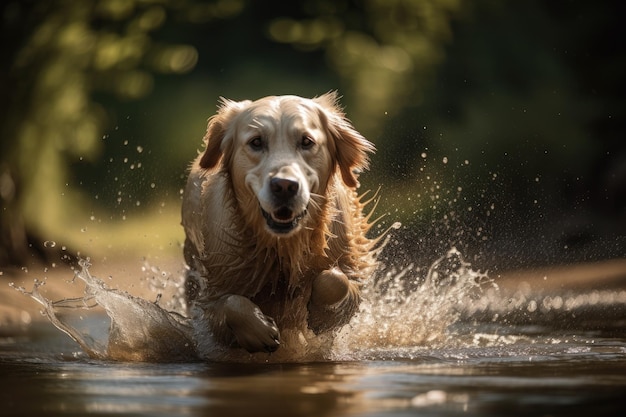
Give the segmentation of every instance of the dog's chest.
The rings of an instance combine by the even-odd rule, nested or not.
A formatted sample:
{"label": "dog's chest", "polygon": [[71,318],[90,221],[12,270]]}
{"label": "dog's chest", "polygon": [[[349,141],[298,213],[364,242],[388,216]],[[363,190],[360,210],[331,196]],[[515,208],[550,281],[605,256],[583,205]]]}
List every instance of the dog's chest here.
{"label": "dog's chest", "polygon": [[284,272],[280,272],[278,279],[274,282],[269,282],[255,295],[250,299],[260,307],[263,313],[275,319],[279,327],[296,327],[306,322],[308,313],[307,308],[311,294],[312,288],[312,276],[316,273],[310,270],[302,273],[295,277],[286,275]]}

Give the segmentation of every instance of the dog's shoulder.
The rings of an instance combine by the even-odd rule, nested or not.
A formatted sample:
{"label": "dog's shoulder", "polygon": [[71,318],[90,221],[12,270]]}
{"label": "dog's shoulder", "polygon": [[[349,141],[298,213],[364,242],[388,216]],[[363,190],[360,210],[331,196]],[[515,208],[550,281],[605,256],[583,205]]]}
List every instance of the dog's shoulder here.
{"label": "dog's shoulder", "polygon": [[234,212],[233,206],[230,200],[234,197],[227,178],[222,172],[208,172],[200,168],[196,161],[192,167],[183,193],[182,210],[182,224],[187,235],[197,247],[199,253],[209,250],[207,246],[224,240],[223,232],[232,227]]}

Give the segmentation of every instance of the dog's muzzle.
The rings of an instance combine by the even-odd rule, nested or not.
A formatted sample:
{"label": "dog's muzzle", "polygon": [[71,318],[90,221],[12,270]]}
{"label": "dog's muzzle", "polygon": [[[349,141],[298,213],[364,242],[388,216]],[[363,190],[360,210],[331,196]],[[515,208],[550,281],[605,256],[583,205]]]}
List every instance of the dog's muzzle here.
{"label": "dog's muzzle", "polygon": [[293,212],[294,201],[301,192],[301,187],[299,181],[292,176],[277,175],[269,180],[269,189],[273,203],[272,207],[278,207],[270,212],[265,210],[261,207],[262,214],[266,221],[267,225],[272,232],[279,234],[287,234],[296,229],[302,219],[307,213],[306,207],[301,213]]}

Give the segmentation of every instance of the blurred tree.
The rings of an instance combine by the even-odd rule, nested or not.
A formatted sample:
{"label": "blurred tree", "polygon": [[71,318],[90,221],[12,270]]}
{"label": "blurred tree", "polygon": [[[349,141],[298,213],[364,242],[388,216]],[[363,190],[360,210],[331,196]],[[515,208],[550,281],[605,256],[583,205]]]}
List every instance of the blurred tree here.
{"label": "blurred tree", "polygon": [[148,94],[153,88],[153,73],[179,74],[189,72],[197,63],[197,50],[189,45],[158,42],[150,36],[170,18],[191,22],[200,22],[237,15],[243,6],[240,1],[219,0],[211,2],[140,0],[44,0],[31,2],[15,1],[4,2],[0,9],[2,21],[2,63],[0,67],[0,92],[3,98],[0,107],[0,197],[2,204],[0,215],[0,265],[24,262],[34,248],[53,236],[46,235],[55,223],[62,224],[61,219],[71,219],[80,195],[67,184],[70,161],[94,159],[100,154],[107,115],[105,109],[92,99],[95,93],[113,94],[120,100],[135,100]]}
{"label": "blurred tree", "polygon": [[444,57],[444,45],[452,39],[450,23],[453,16],[461,12],[462,4],[461,0],[365,0],[357,3],[346,0],[302,1],[302,11],[309,16],[305,18],[277,17],[270,22],[268,31],[271,38],[278,42],[288,43],[301,50],[325,49],[328,65],[341,77],[346,95],[345,105],[350,108],[350,117],[367,136],[375,137],[380,134],[386,121],[397,114],[409,100],[413,103],[421,102],[424,88],[432,78],[435,69]]}

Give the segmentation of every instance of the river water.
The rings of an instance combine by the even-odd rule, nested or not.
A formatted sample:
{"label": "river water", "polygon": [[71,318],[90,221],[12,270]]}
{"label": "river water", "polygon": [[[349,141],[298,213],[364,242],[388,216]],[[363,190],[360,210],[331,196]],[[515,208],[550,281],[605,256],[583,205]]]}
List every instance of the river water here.
{"label": "river water", "polygon": [[[41,415],[248,416],[447,416],[451,415],[506,416],[624,415],[626,405],[626,266],[623,261],[569,267],[558,272],[530,271],[520,275],[492,277],[474,271],[454,249],[423,271],[410,267],[381,274],[368,291],[363,309],[322,355],[298,354],[285,356],[264,354],[215,357],[189,352],[173,330],[185,332],[185,320],[169,312],[176,309],[174,297],[140,298],[114,289],[114,279],[106,285],[91,274],[86,264],[62,285],[86,287],[81,296],[52,301],[28,279],[15,284],[11,296],[29,303],[40,302],[49,319],[29,319],[27,324],[0,326],[0,415]],[[136,332],[110,332],[112,326],[143,329]],[[133,348],[144,355],[123,357],[123,350]],[[148,330],[143,324],[148,318],[157,324]],[[131,338],[148,338],[148,343],[135,343]],[[177,281],[170,288],[176,294]]]}

